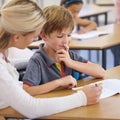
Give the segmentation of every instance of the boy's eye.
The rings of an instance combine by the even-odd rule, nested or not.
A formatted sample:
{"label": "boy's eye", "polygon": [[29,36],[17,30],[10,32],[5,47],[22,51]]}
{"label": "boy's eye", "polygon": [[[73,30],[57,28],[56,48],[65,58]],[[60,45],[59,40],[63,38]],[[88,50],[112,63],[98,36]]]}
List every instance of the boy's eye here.
{"label": "boy's eye", "polygon": [[63,37],[63,35],[59,35],[56,37],[61,38]]}

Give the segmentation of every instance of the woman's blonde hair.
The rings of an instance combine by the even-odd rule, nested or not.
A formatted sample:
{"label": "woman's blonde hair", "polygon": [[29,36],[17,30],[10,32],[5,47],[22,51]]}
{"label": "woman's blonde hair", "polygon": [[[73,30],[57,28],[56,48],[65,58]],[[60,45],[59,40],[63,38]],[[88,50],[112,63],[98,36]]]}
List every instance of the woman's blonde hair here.
{"label": "woman's blonde hair", "polygon": [[9,0],[1,7],[0,14],[0,49],[3,48],[7,47],[8,43],[9,43],[10,37],[13,34],[20,34],[25,35],[29,33],[34,32],[37,28],[42,27],[45,22],[45,17],[44,19],[43,13],[39,6],[38,5],[35,0]]}
{"label": "woman's blonde hair", "polygon": [[72,31],[74,27],[74,21],[70,12],[66,9],[60,6],[54,5],[50,5],[52,6],[49,6],[43,9],[43,12],[46,19],[46,22],[43,27],[42,30],[45,34],[49,35],[55,31],[60,32],[64,29],[68,28],[72,29],[70,30]]}

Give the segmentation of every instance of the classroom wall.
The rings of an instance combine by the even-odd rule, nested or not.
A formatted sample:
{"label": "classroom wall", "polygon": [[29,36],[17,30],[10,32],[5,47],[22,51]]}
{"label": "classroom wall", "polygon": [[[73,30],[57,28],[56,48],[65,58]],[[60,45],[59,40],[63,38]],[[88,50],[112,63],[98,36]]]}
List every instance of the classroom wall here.
{"label": "classroom wall", "polygon": [[51,4],[59,5],[60,4],[60,0],[43,0],[44,2],[44,7],[46,7],[48,5],[53,5]]}

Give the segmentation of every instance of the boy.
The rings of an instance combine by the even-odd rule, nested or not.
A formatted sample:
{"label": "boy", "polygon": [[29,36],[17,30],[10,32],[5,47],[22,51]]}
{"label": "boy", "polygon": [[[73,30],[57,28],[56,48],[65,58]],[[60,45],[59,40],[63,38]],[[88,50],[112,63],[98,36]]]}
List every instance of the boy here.
{"label": "boy", "polygon": [[[25,83],[26,87],[31,86],[35,86],[40,85],[39,89],[41,89],[41,93],[49,92],[50,91],[60,86],[65,86],[69,88],[75,87],[77,85],[76,81],[73,80],[73,77],[77,79],[81,79],[81,73],[85,73],[85,74],[93,76],[93,77],[102,78],[104,77],[104,69],[98,65],[90,62],[84,59],[80,56],[73,52],[69,50],[69,45],[71,38],[71,34],[74,27],[74,22],[72,17],[68,10],[63,8],[63,7],[52,5],[54,6],[49,6],[44,9],[43,12],[46,18],[46,22],[42,29],[41,33],[41,36],[45,43],[40,45],[39,49],[33,56],[30,60],[27,68],[26,73],[23,79],[24,83]],[[77,77],[76,74],[76,70],[77,72]],[[51,81],[53,82],[51,84],[50,80]],[[56,82],[57,79],[57,84]]]}

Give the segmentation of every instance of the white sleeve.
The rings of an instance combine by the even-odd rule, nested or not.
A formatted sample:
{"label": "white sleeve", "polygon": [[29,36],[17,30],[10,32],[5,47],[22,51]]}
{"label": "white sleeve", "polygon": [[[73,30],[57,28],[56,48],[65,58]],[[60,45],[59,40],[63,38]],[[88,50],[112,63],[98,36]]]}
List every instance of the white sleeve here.
{"label": "white sleeve", "polygon": [[[5,77],[3,73],[0,77],[0,82],[1,80],[0,87],[0,99],[20,113],[28,118],[36,118],[45,116],[53,114],[64,111],[74,108],[86,105],[86,101],[87,102],[85,94],[81,91],[82,92],[77,93],[67,96],[63,97],[49,98],[35,98],[31,96],[26,92],[23,89],[15,80],[12,80],[12,78],[9,74],[9,78]],[[8,80],[3,80],[6,79]]]}

